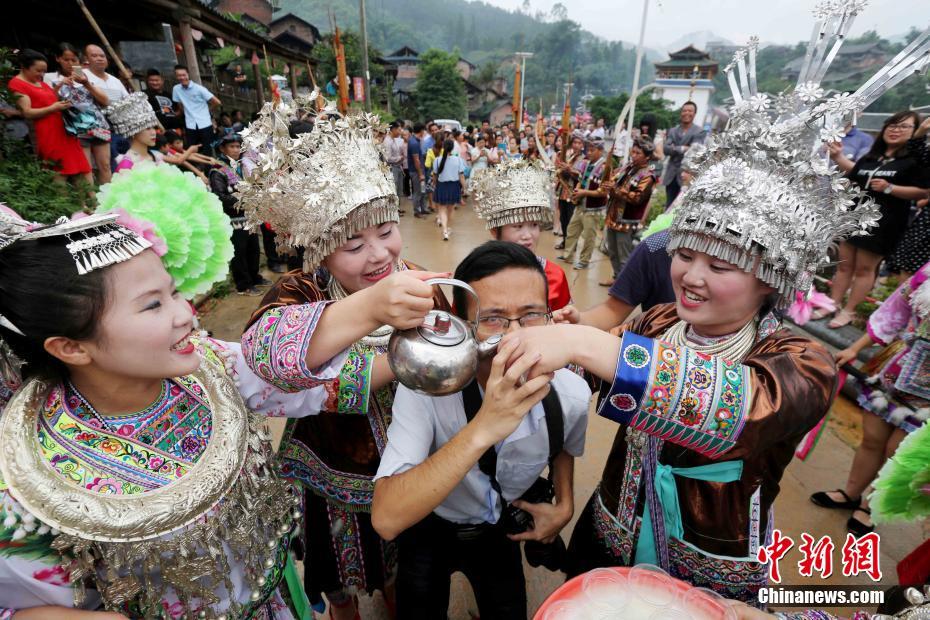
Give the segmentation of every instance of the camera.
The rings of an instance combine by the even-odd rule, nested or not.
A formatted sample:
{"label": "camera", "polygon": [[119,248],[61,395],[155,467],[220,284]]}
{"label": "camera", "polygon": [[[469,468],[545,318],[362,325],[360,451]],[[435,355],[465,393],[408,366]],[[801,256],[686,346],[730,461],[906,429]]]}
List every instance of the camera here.
{"label": "camera", "polygon": [[[559,535],[550,543],[546,543],[536,540],[525,541],[524,552],[528,563],[533,567],[543,566],[549,570],[555,571],[562,570],[567,552],[564,542]],[[533,527],[533,519],[531,514],[508,503],[502,514],[499,522],[507,534],[517,534],[525,532]],[[531,487],[519,498],[525,502],[535,504],[552,502],[555,496],[554,487],[550,480],[538,477]]]}
{"label": "camera", "polygon": [[[502,514],[499,522],[507,534],[513,535],[525,532],[533,527],[533,519],[531,514],[508,503]],[[550,481],[544,478],[537,478],[528,490],[519,498],[525,502],[534,504],[545,503],[551,503],[555,496],[554,486]]]}

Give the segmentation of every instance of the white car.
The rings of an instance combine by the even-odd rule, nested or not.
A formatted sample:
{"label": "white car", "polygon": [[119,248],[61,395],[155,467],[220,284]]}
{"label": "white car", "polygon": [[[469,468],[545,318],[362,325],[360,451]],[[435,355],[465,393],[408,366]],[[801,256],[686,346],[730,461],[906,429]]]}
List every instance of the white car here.
{"label": "white car", "polygon": [[456,130],[463,132],[463,126],[459,121],[451,119],[435,119],[433,122],[439,126],[443,130],[451,131]]}

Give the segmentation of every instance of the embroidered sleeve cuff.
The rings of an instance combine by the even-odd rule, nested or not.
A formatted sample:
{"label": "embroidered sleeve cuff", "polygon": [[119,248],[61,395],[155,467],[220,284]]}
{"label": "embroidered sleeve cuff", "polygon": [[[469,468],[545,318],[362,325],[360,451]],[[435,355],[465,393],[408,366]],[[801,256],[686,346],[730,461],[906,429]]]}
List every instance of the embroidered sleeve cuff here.
{"label": "embroidered sleeve cuff", "polygon": [[349,353],[348,357],[340,372],[338,388],[337,405],[339,413],[360,414],[367,414],[371,392],[371,374],[375,355],[372,351],[358,352],[353,349]]}
{"label": "embroidered sleeve cuff", "polygon": [[751,400],[749,369],[741,364],[727,361],[719,357],[698,353],[687,347],[677,347],[661,341],[644,337],[627,331],[623,336],[614,380],[598,411],[600,415],[711,457],[719,456],[732,448],[743,428]]}
{"label": "embroidered sleeve cuff", "polygon": [[308,304],[277,307],[269,310],[245,332],[242,338],[242,352],[249,367],[262,379],[284,391],[293,392],[312,388],[336,377],[332,369],[341,367],[344,363],[344,357],[339,357],[316,369],[309,369],[305,363],[310,341],[320,317],[328,302],[317,302]]}

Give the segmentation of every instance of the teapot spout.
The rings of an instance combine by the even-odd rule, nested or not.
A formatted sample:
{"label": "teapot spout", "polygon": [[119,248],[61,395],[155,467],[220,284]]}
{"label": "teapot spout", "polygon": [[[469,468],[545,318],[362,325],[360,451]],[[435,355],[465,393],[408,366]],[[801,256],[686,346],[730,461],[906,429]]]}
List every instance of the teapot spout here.
{"label": "teapot spout", "polygon": [[502,339],[502,335],[495,335],[490,337],[482,342],[478,343],[478,354],[479,358],[484,358],[492,356],[497,352],[498,346]]}

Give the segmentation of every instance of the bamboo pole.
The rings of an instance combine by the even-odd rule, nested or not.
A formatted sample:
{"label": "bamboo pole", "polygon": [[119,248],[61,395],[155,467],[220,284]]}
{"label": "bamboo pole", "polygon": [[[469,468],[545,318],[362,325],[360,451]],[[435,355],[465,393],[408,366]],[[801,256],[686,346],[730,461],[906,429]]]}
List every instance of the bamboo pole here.
{"label": "bamboo pole", "polygon": [[124,65],[95,19],[86,6],[83,0],[77,0],[78,5],[108,52],[113,59],[121,74],[128,83],[130,91],[136,91],[131,81],[132,75]]}
{"label": "bamboo pole", "polygon": [[309,60],[307,60],[306,63],[312,86],[313,90],[317,92],[316,104],[316,108],[317,112],[323,109],[325,105],[322,93],[319,88],[316,82],[314,74]]}

